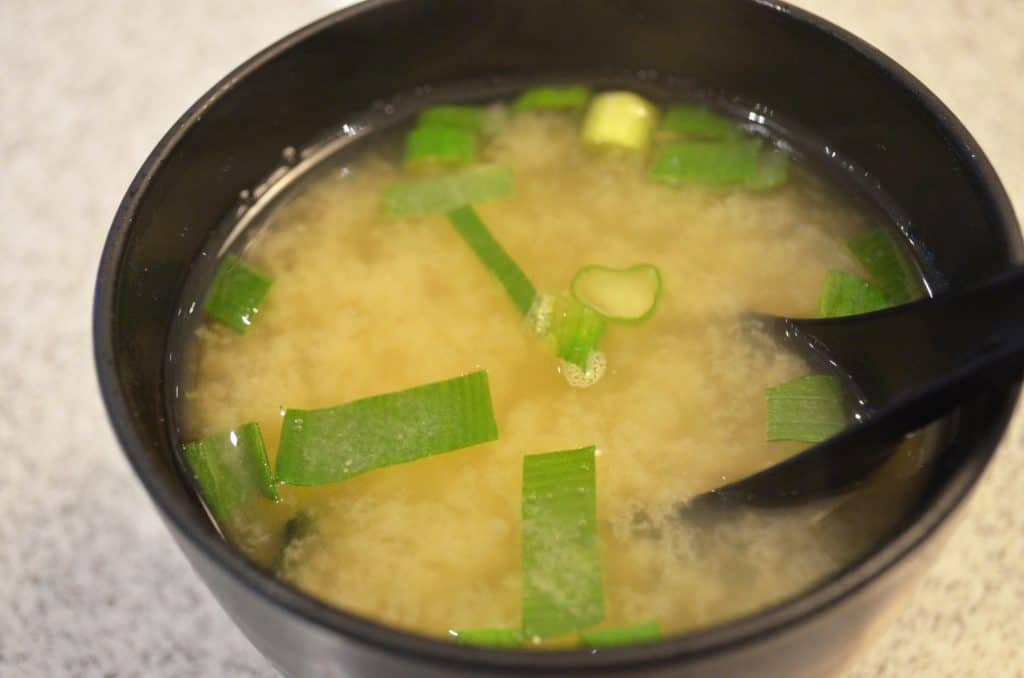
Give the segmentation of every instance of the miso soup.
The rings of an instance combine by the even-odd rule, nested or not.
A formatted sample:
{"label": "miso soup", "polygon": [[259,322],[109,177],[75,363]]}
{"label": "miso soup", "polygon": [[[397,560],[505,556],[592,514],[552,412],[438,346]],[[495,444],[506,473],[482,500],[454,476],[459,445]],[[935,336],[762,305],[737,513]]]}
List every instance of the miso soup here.
{"label": "miso soup", "polygon": [[[867,311],[922,294],[914,268],[904,259],[885,276],[860,254],[869,244],[903,257],[884,214],[864,206],[756,130],[700,108],[653,104],[635,95],[576,88],[534,90],[512,102],[428,108],[400,133],[375,133],[323,163],[262,211],[197,307],[181,411],[186,461],[223,533],[242,553],[315,598],[372,620],[429,636],[504,647],[542,648],[643,642],[720,623],[767,607],[823,582],[862,555],[897,524],[918,496],[922,437],[910,438],[883,468],[848,494],[780,509],[739,508],[696,521],[685,510],[688,499],[782,461],[846,424],[842,391],[747,319],[751,312],[801,317]],[[824,409],[806,423],[785,401],[810,392]]]}

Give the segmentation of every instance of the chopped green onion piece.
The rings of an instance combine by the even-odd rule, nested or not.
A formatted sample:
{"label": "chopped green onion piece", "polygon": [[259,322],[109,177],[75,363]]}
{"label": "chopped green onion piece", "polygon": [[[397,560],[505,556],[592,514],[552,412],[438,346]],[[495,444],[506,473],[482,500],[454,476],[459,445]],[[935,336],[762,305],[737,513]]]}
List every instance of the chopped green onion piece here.
{"label": "chopped green onion piece", "polygon": [[605,354],[597,349],[605,328],[604,318],[594,310],[574,299],[559,295],[539,294],[526,317],[526,324],[538,337],[547,338],[552,349],[562,360],[559,371],[571,387],[578,388],[590,388],[603,377],[607,367]]}
{"label": "chopped green onion piece", "polygon": [[561,295],[539,294],[526,317],[527,326],[539,337],[549,337],[554,351],[564,361],[559,370],[571,386],[579,388],[588,388],[600,380],[606,369],[605,355],[597,349],[605,327],[604,319],[597,312],[578,301]]}
{"label": "chopped green onion piece", "polygon": [[528,314],[534,302],[536,291],[533,285],[514,261],[494,238],[471,206],[465,206],[448,213],[448,218],[460,235],[481,261],[494,275],[505,289],[523,315]]}
{"label": "chopped green onion piece", "polygon": [[185,446],[184,454],[200,487],[205,500],[215,518],[222,519],[229,517],[234,511],[258,494],[277,502],[280,498],[274,483],[259,425],[255,423],[247,423],[232,431],[190,443]]}
{"label": "chopped green onion piece", "polygon": [[584,86],[567,86],[563,87],[538,87],[527,90],[518,98],[515,104],[515,109],[519,111],[532,110],[564,110],[578,112],[585,108],[591,96],[591,90]]}
{"label": "chopped green onion piece", "polygon": [[670,144],[663,149],[651,171],[651,176],[655,181],[672,185],[695,183],[722,185],[745,185],[756,175],[760,145],[756,140],[743,140],[734,142],[690,142]]}
{"label": "chopped green onion piece", "polygon": [[444,176],[427,178],[395,184],[385,194],[381,211],[388,217],[402,217],[449,212],[463,206],[475,204],[507,196],[513,192],[513,180],[510,171],[504,167],[492,165],[484,165]]}
{"label": "chopped green onion piece", "polygon": [[495,628],[483,628],[479,629],[472,629],[450,630],[449,634],[458,644],[497,648],[517,648],[521,646],[523,641],[523,632],[519,629]]}
{"label": "chopped green onion piece", "polygon": [[590,648],[601,648],[620,647],[654,642],[663,639],[663,634],[659,625],[654,620],[642,623],[599,630],[582,631],[580,635],[584,645]]}
{"label": "chopped green onion piece", "polygon": [[886,308],[890,305],[883,293],[868,281],[854,275],[840,271],[829,271],[819,303],[818,317],[837,317],[867,313]]}
{"label": "chopped green onion piece", "polygon": [[485,124],[486,112],[484,108],[479,107],[446,105],[427,108],[418,117],[418,126],[441,126],[458,128],[472,132],[479,132]]}
{"label": "chopped green onion piece", "polygon": [[762,150],[762,141],[755,139],[738,139],[729,141],[709,142],[684,142],[671,144],[665,147],[651,170],[651,176],[654,181],[675,186],[690,184],[729,185],[761,190],[776,187],[785,183],[788,176],[788,155],[776,149]]}
{"label": "chopped green onion piece", "polygon": [[241,334],[245,334],[255,320],[259,310],[259,305],[271,286],[271,280],[261,275],[245,265],[236,256],[228,255],[220,266],[212,285],[204,301],[203,308],[210,316]]}
{"label": "chopped green onion piece", "polygon": [[848,248],[874,280],[880,290],[889,302],[895,305],[909,302],[921,295],[922,291],[920,281],[903,255],[893,237],[883,227],[870,231],[848,242]]}
{"label": "chopped green onion piece", "polygon": [[332,483],[376,469],[495,440],[498,434],[492,407],[487,372],[479,371],[456,378],[402,391],[365,398],[335,407],[315,410],[287,410],[284,417],[276,468],[279,481],[287,484],[305,486]]}
{"label": "chopped green onion piece", "polygon": [[565,297],[561,297],[557,300],[552,320],[552,332],[556,339],[557,355],[564,360],[586,370],[590,353],[596,350],[605,330],[605,320],[598,312],[575,299]]}
{"label": "chopped green onion piece", "polygon": [[583,123],[582,137],[586,143],[602,146],[614,146],[642,152],[648,147],[652,131],[658,115],[657,108],[651,103],[634,93],[622,91],[600,93],[593,98]]}
{"label": "chopped green onion piece", "polygon": [[406,136],[404,163],[407,167],[425,163],[458,164],[472,162],[476,156],[476,134],[467,129],[437,125],[420,125]]}
{"label": "chopped green onion piece", "polygon": [[522,595],[523,633],[528,638],[557,636],[591,626],[604,618],[603,584],[596,516],[594,446],[580,449],[524,456],[523,465],[522,496]]}
{"label": "chopped green onion piece", "polygon": [[724,143],[718,142],[692,142],[672,144],[665,147],[652,169],[651,175],[655,181],[675,185],[689,183],[702,183],[722,185],[742,185],[747,183],[756,171],[759,148],[757,143],[749,141]]}
{"label": "chopped green onion piece", "polygon": [[741,136],[741,132],[732,121],[703,108],[687,106],[674,106],[668,110],[662,122],[662,129],[678,134],[710,140],[725,140],[734,139]]}
{"label": "chopped green onion piece", "polygon": [[595,265],[584,266],[574,276],[570,289],[575,299],[596,311],[609,321],[628,323],[639,323],[645,321],[653,314],[661,295],[662,283],[660,269],[650,264],[638,264],[628,268],[619,269]]}
{"label": "chopped green onion piece", "polygon": [[757,190],[767,190],[784,185],[788,179],[789,154],[777,149],[770,149],[761,153],[757,167],[753,175],[747,182],[746,187]]}
{"label": "chopped green onion piece", "polygon": [[767,441],[790,440],[815,443],[825,440],[844,429],[847,424],[841,384],[838,378],[826,375],[816,375],[800,378],[766,389],[767,413]]}

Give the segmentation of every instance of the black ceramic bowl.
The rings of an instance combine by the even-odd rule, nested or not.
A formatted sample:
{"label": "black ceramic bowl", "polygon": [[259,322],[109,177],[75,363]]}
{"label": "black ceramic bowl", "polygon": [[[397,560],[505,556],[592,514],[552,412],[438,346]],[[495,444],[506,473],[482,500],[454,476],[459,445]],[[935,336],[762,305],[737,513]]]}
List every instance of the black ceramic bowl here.
{"label": "black ceramic bowl", "polygon": [[132,183],[116,215],[100,264],[95,305],[95,351],[102,391],[114,427],[130,461],[192,565],[248,637],[277,667],[290,676],[375,675],[550,675],[827,676],[842,667],[934,557],[956,511],[980,475],[1006,427],[1020,384],[987,393],[961,408],[939,456],[927,496],[906,525],[868,557],[824,585],[766,611],[726,625],[649,646],[599,652],[523,653],[461,647],[386,628],[314,601],[253,566],[220,539],[176,468],[165,386],[170,330],[187,272],[241,192],[259,184],[280,161],[282,149],[303,144],[375,103],[424,85],[500,79],[601,76],[688,83],[754,103],[759,114],[784,120],[829,144],[821,154],[839,152],[882,187],[944,283],[957,288],[987,277],[1021,261],[1023,247],[1008,199],[979,147],[942,103],[900,67],[858,39],[806,13],[775,2],[743,0],[378,0],[339,12],[288,37],[247,62],[202,97],[165,136]]}

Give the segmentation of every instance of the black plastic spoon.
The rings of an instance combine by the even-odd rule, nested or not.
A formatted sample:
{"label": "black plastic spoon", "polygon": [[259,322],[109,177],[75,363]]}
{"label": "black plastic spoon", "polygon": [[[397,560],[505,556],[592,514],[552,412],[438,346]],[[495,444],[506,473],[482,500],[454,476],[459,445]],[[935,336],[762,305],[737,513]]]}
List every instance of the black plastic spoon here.
{"label": "black plastic spoon", "polygon": [[691,499],[682,510],[727,505],[784,506],[841,492],[882,464],[895,448],[893,444],[911,432],[945,415],[966,399],[989,387],[1003,385],[1016,378],[1024,367],[1024,268],[1016,268],[983,284],[870,314],[832,319],[798,319],[758,316],[759,320],[788,347],[825,361],[839,372],[850,376],[873,409],[868,410],[862,420],[831,438],[775,466]]}

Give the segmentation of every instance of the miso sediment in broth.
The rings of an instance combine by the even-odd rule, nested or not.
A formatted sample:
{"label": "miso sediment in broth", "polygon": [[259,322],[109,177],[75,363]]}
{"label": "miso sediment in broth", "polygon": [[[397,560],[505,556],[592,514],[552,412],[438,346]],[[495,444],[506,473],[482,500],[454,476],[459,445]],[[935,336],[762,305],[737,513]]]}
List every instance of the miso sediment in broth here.
{"label": "miso sediment in broth", "polygon": [[[405,147],[371,140],[340,162],[329,163],[272,209],[234,262],[248,295],[235,328],[215,319],[233,312],[207,300],[209,318],[195,331],[183,416],[187,440],[213,439],[232,430],[232,443],[260,435],[268,464],[250,472],[264,492],[234,492],[234,507],[214,506],[209,487],[238,488],[216,468],[203,466],[220,448],[190,446],[189,459],[226,537],[249,557],[314,597],[385,624],[440,638],[459,630],[523,630],[525,570],[546,554],[524,553],[529,548],[559,549],[558,535],[529,533],[523,487],[525,456],[574,449],[594,465],[591,559],[576,580],[590,578],[590,612],[580,614],[580,632],[640,625],[666,636],[725,621],[785,599],[827,578],[862,554],[898,521],[916,495],[912,477],[921,444],[910,439],[882,470],[852,494],[782,510],[737,510],[708,521],[689,522],[679,509],[686,499],[784,460],[829,431],[786,433],[786,422],[770,422],[766,391],[813,373],[800,357],[784,351],[743,316],[750,311],[796,316],[864,310],[900,300],[890,290],[912,277],[909,266],[884,276],[864,250],[885,251],[884,223],[772,149],[713,114],[686,108],[660,112],[631,95],[595,98],[578,88],[541,91],[541,105],[494,104],[482,109],[444,108],[416,129],[447,129],[442,147],[410,138]],[[401,452],[417,431],[393,430],[394,457],[363,473],[347,472],[366,431],[337,449],[329,471],[306,472],[300,453],[283,469],[277,457],[283,427],[311,427],[315,410],[485,372],[496,432],[484,427],[461,449]],[[525,318],[522,281],[510,283],[445,212],[404,216],[381,208],[396,187],[480,170],[507,172],[512,193],[475,202],[462,217],[477,218],[538,293]],[[558,340],[538,336],[537,322],[592,290],[632,318],[600,320],[600,341],[578,366],[559,358]],[[525,634],[523,647],[575,645],[577,633]],[[609,132],[601,127],[601,106],[636,119]],[[699,165],[722,151],[736,158],[703,171]],[[549,590],[547,604],[584,605]],[[754,162],[756,178],[747,180],[735,163]],[[616,315],[593,300],[586,313]],[[767,440],[770,427],[798,440]]]}

